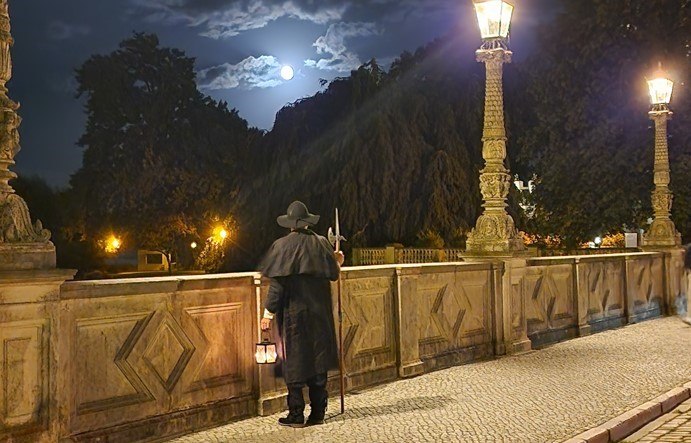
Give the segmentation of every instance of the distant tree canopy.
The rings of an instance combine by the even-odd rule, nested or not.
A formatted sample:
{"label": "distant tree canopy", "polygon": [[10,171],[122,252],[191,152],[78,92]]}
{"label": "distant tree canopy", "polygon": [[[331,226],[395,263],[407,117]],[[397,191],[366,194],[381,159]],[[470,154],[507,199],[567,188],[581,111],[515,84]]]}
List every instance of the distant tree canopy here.
{"label": "distant tree canopy", "polygon": [[192,239],[205,238],[213,226],[207,226],[212,216],[224,217],[232,210],[243,175],[243,164],[249,155],[251,138],[259,133],[250,129],[236,111],[201,94],[197,88],[193,60],[179,50],[160,47],[156,35],[136,34],[121,43],[119,49],[110,54],[92,56],[77,70],[78,94],[86,97],[87,127],[78,144],[84,148],[83,166],[71,179],[73,194],[82,204],[83,231],[93,238],[111,229],[127,232],[129,240],[139,246],[172,254]]}

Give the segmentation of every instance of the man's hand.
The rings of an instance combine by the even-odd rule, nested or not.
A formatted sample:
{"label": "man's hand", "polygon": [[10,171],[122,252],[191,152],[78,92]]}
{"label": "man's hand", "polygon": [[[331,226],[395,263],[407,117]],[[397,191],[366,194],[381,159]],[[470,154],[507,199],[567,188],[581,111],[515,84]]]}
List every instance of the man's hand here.
{"label": "man's hand", "polygon": [[335,258],[340,267],[341,266],[342,266],[344,262],[345,258],[343,252],[341,251],[335,251]]}
{"label": "man's hand", "polygon": [[270,329],[271,325],[271,319],[267,318],[262,318],[260,323],[261,329],[262,330],[264,331]]}

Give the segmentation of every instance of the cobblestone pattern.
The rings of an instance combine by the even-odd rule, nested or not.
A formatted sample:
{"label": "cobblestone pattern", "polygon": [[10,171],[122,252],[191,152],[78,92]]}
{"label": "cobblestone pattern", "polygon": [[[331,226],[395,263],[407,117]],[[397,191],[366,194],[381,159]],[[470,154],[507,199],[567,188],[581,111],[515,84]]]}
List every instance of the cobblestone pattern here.
{"label": "cobblestone pattern", "polygon": [[648,443],[661,443],[676,442],[691,443],[691,400],[688,400],[673,411],[657,420],[652,424],[633,436],[625,440],[625,442]]}
{"label": "cobblestone pattern", "polygon": [[664,318],[576,339],[523,355],[456,367],[406,380],[402,380],[346,397],[346,414],[338,415],[338,399],[331,399],[326,425],[299,429],[279,427],[276,422],[280,415],[253,418],[180,438],[177,443],[200,442],[418,442],[448,441],[457,442],[560,442],[604,422],[691,380],[691,327],[676,318]]}

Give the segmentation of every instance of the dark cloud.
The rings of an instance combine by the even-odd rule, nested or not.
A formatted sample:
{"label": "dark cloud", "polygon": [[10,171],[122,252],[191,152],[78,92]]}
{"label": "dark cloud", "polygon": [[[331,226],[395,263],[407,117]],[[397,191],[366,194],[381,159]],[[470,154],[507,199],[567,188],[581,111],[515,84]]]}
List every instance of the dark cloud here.
{"label": "dark cloud", "polygon": [[288,17],[320,24],[326,24],[340,19],[347,7],[342,2],[330,1],[299,1],[291,0],[281,1],[259,0],[241,1],[199,0],[130,0],[136,7],[149,13],[148,20],[172,23],[182,23],[192,27],[202,27],[200,34],[215,39],[233,37],[245,31],[262,28],[281,17]]}
{"label": "dark cloud", "polygon": [[89,26],[77,24],[69,24],[59,20],[51,21],[46,30],[48,38],[55,40],[68,40],[73,38],[85,36],[92,32]]}

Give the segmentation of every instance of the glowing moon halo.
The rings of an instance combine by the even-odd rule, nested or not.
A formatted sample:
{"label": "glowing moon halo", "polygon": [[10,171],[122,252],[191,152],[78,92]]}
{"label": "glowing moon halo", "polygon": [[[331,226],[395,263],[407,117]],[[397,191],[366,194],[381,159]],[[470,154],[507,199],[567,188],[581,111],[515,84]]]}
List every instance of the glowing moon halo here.
{"label": "glowing moon halo", "polygon": [[290,65],[286,65],[281,68],[280,74],[283,79],[287,81],[292,80],[294,77],[294,70]]}

